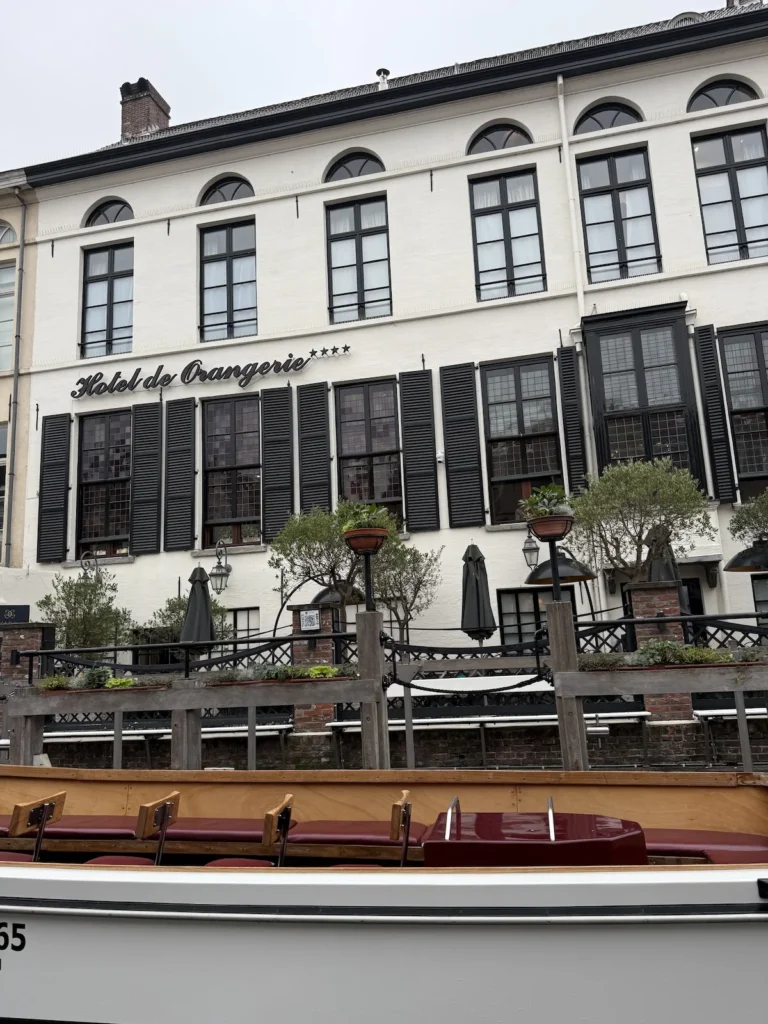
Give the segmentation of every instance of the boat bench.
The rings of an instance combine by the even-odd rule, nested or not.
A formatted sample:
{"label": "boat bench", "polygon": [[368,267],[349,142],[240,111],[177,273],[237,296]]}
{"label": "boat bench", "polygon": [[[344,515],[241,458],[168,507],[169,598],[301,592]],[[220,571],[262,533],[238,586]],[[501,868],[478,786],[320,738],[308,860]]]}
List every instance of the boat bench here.
{"label": "boat bench", "polygon": [[688,858],[704,858],[712,864],[768,864],[768,836],[754,834],[682,829],[644,829],[647,850],[650,857]]}

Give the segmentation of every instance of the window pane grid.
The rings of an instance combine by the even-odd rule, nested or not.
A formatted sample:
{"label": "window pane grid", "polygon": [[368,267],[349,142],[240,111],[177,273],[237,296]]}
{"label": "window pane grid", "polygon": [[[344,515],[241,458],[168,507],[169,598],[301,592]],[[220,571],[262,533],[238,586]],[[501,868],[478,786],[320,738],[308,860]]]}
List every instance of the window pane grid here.
{"label": "window pane grid", "polygon": [[386,506],[398,520],[402,520],[402,486],[396,404],[396,384],[392,381],[375,381],[337,388],[337,422],[339,453],[339,480],[341,497],[345,500]]}
{"label": "window pane grid", "polygon": [[543,254],[536,177],[535,172],[529,171],[524,173],[471,182],[471,198],[475,239],[476,291],[479,301],[546,291],[546,274]]}
{"label": "window pane grid", "polygon": [[220,538],[234,544],[258,543],[260,539],[261,505],[260,410],[258,396],[238,399],[208,402],[205,406],[205,422],[204,453],[206,470],[204,511],[207,543],[214,544]]}
{"label": "window pane grid", "polygon": [[[0,266],[0,370],[7,370],[11,368],[14,327],[14,301],[16,268],[14,264]],[[3,231],[0,226],[0,236]]]}
{"label": "window pane grid", "polygon": [[579,165],[579,178],[590,283],[597,283],[661,272],[661,258],[655,224],[655,216],[646,150],[633,153],[612,155],[596,160],[581,161]]}
{"label": "window pane grid", "polygon": [[[734,445],[739,479],[742,485],[742,500],[757,496],[762,488],[760,478],[768,478],[768,374],[766,370],[766,357],[768,353],[768,331],[759,329],[721,337],[721,346]],[[751,479],[752,483],[745,490],[745,482]]]}
{"label": "window pane grid", "polygon": [[85,417],[81,420],[78,501],[78,552],[81,556],[86,551],[109,555],[128,552],[130,526],[132,414],[128,411]]}
{"label": "window pane grid", "polygon": [[201,310],[200,337],[203,342],[238,337],[257,335],[258,331],[256,280],[255,222],[251,220],[201,231]]}
{"label": "window pane grid", "polygon": [[388,235],[387,200],[380,198],[327,209],[327,221],[329,278],[329,313],[331,324],[387,316],[392,314]]}
{"label": "window pane grid", "polygon": [[86,251],[83,284],[83,312],[81,354],[83,359],[130,352],[132,348],[133,294],[133,244]]}

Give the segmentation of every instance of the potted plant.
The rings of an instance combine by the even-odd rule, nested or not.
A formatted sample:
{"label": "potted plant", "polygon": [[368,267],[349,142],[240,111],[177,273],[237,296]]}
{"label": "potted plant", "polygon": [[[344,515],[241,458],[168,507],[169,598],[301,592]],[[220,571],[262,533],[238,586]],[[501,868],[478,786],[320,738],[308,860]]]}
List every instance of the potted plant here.
{"label": "potted plant", "polygon": [[374,505],[355,505],[350,510],[349,516],[343,525],[343,531],[346,543],[355,554],[372,554],[379,551],[389,537],[392,526],[392,519],[387,509],[378,507]]}
{"label": "potted plant", "polygon": [[544,541],[563,539],[571,530],[574,520],[573,512],[567,501],[564,488],[557,484],[547,484],[533,490],[529,497],[520,500],[519,507],[521,515],[537,538]]}

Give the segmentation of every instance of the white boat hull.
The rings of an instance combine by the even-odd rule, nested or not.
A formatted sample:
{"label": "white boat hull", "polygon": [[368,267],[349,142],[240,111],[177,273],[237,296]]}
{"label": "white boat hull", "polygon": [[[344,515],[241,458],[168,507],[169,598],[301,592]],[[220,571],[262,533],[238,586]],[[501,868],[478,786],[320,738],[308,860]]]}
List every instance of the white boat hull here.
{"label": "white boat hull", "polygon": [[637,869],[613,871],[381,871],[363,872],[173,869],[151,871],[6,864],[0,868],[0,952],[0,1014],[6,1018],[109,1024],[237,1024],[254,1019],[291,1024],[433,1024],[506,1024],[535,1021],[539,1024],[721,1024],[726,1019],[764,1019],[768,902],[759,897],[757,879],[768,878],[768,867]]}

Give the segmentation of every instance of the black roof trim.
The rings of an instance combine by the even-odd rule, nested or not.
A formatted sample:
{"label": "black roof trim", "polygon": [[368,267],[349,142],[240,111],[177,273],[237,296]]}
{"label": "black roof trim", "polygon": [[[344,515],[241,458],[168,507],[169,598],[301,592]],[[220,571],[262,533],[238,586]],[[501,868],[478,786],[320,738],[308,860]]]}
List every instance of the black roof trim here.
{"label": "black roof trim", "polygon": [[268,114],[255,113],[253,118],[224,121],[174,134],[173,130],[159,137],[26,167],[28,185],[37,187],[281,137],[496,92],[550,82],[558,75],[573,77],[768,36],[768,8],[762,7],[733,16],[672,28],[665,27],[651,33],[554,52],[511,63],[462,72],[453,76],[424,77],[411,84],[391,85],[389,89],[351,93],[327,101]]}

